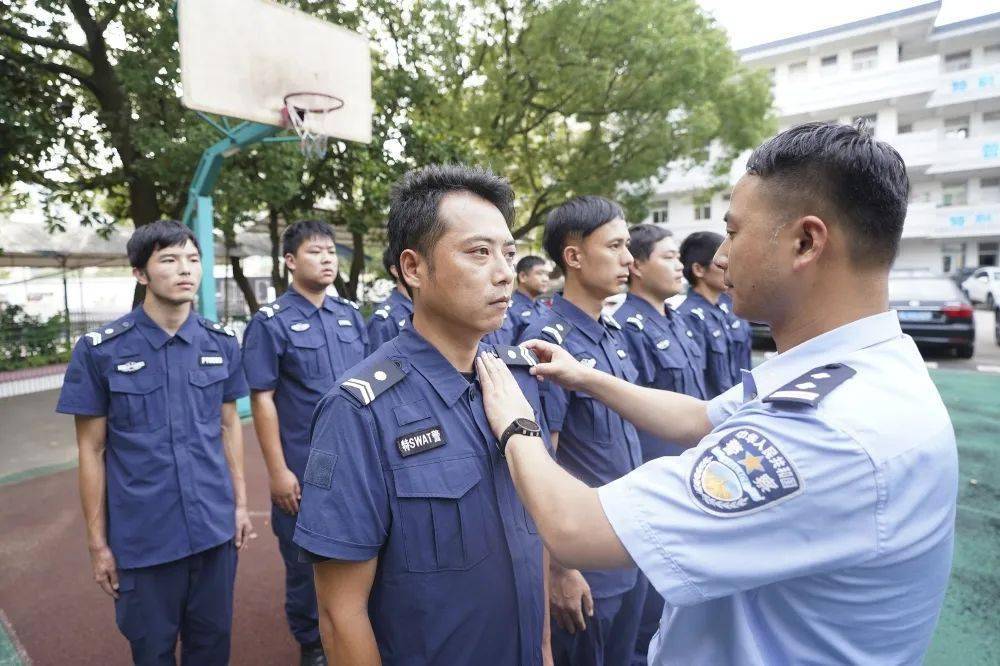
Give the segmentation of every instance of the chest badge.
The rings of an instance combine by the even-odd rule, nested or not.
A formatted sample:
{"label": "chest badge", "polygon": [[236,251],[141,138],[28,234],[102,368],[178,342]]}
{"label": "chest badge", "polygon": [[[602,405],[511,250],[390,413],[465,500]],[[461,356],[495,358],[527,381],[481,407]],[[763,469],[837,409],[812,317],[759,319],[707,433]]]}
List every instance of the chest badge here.
{"label": "chest badge", "polygon": [[668,349],[671,343],[669,339],[665,339],[656,343],[656,349],[663,350]]}
{"label": "chest badge", "polygon": [[342,327],[349,327],[353,326],[353,324],[351,320],[347,319],[338,319],[338,325]]}
{"label": "chest badge", "polygon": [[721,330],[720,330],[717,329],[712,331],[712,336],[716,338],[720,337],[721,333],[722,334]]}
{"label": "chest badge", "polygon": [[146,366],[145,361],[131,361],[116,365],[116,370],[121,373],[129,374],[137,372]]}
{"label": "chest badge", "polygon": [[408,457],[420,453],[444,446],[446,442],[440,426],[434,426],[416,432],[403,435],[396,439],[396,445],[399,452],[402,457]]}
{"label": "chest badge", "polygon": [[311,325],[306,322],[298,322],[291,324],[290,329],[296,332],[302,332],[310,329]]}
{"label": "chest badge", "polygon": [[596,359],[590,358],[585,358],[580,360],[580,363],[584,366],[588,368],[594,368],[596,365]]}
{"label": "chest badge", "polygon": [[200,357],[200,365],[205,366],[219,366],[223,365],[224,361],[224,357],[217,355],[205,355]]}

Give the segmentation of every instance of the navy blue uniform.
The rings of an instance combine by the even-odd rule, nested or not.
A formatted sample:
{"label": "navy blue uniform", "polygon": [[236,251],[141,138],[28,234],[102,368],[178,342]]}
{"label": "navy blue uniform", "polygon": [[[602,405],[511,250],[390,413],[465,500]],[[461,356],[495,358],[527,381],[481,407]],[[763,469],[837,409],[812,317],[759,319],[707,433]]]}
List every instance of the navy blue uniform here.
{"label": "navy blue uniform", "polygon": [[678,312],[684,315],[705,357],[704,383],[708,398],[714,398],[740,382],[740,377],[734,373],[732,330],[723,311],[692,289],[678,309]]}
{"label": "navy blue uniform", "polygon": [[482,340],[483,344],[492,345],[509,346],[514,344],[514,322],[511,316],[510,306],[509,304],[506,312],[499,328],[485,335]]}
{"label": "navy blue uniform", "polygon": [[[460,373],[410,326],[344,375],[341,385],[323,398],[316,410],[295,542],[314,557],[353,561],[380,558],[369,601],[369,615],[383,663],[387,666],[441,664],[540,665],[544,609],[542,547],[536,527],[520,501],[485,414],[477,381]],[[498,347],[495,352],[506,361],[539,418],[547,440],[535,379],[527,372],[535,357],[519,347]]]}
{"label": "navy blue uniform", "polygon": [[734,313],[731,297],[725,293],[720,296],[718,306],[723,313],[730,329],[730,338],[733,344],[732,357],[734,385],[742,382],[742,370],[748,370],[752,368],[752,330],[748,321],[739,317]]}
{"label": "navy blue uniform", "polygon": [[368,345],[368,353],[374,351],[385,342],[396,337],[401,330],[408,325],[409,320],[412,315],[413,305],[411,300],[402,294],[395,288],[388,298],[374,309],[367,325]]}
{"label": "navy blue uniform", "polygon": [[512,340],[520,340],[523,333],[527,326],[546,312],[549,308],[538,299],[531,299],[519,290],[515,290],[511,302],[511,306],[508,312],[512,327]]}
{"label": "navy blue uniform", "polygon": [[[620,478],[641,464],[642,456],[638,434],[634,426],[585,392],[565,390],[552,382],[543,382],[539,390],[546,419],[552,432],[560,432],[556,457],[562,467],[591,487],[598,487]],[[643,603],[642,595],[630,595],[637,582],[637,569],[583,571],[595,601],[595,616],[587,620],[587,630],[571,636],[552,622],[553,655],[557,664],[614,664],[613,655],[633,649],[638,629],[638,615]],[[560,295],[556,295],[551,309],[529,325],[522,335],[523,340],[535,338],[556,342],[581,362],[630,382],[636,381],[637,372],[630,360],[625,339],[618,323],[611,316],[595,320]]]}
{"label": "navy blue uniform", "polygon": [[183,662],[195,664],[221,664],[228,663],[236,555],[233,487],[221,437],[221,406],[248,394],[240,359],[240,349],[232,331],[192,313],[172,337],[147,316],[141,306],[129,314],[81,338],[74,350],[57,407],[58,413],[107,417],[106,453],[107,537],[119,571],[119,599],[115,600],[117,625],[130,643],[136,663],[173,663],[177,635],[181,634]]}
{"label": "navy blue uniform", "polygon": [[[309,450],[309,426],[315,406],[342,373],[365,357],[367,337],[363,320],[355,304],[340,297],[326,296],[321,307],[317,307],[291,287],[276,301],[263,307],[254,315],[245,333],[243,360],[247,380],[252,390],[273,391],[284,459],[301,484]],[[272,528],[278,540],[286,572],[285,612],[291,630],[298,643],[309,645],[319,642],[317,611],[312,566],[299,561],[298,550],[292,541],[296,518],[272,504]]]}

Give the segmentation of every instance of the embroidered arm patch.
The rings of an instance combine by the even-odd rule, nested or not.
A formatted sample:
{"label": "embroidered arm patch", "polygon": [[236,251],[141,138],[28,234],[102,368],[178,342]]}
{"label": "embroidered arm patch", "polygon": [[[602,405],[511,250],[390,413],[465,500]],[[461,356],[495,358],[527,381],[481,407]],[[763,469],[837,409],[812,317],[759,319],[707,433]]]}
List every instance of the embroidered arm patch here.
{"label": "embroidered arm patch", "polygon": [[713,515],[724,517],[747,514],[792,498],[802,491],[802,480],[792,464],[770,440],[752,428],[744,428],[730,432],[711,448],[703,452],[694,465],[688,484],[689,492],[699,508]]}
{"label": "embroidered arm patch", "polygon": [[304,482],[324,489],[330,489],[332,484],[332,476],[338,457],[337,455],[315,449],[311,449],[303,478]]}

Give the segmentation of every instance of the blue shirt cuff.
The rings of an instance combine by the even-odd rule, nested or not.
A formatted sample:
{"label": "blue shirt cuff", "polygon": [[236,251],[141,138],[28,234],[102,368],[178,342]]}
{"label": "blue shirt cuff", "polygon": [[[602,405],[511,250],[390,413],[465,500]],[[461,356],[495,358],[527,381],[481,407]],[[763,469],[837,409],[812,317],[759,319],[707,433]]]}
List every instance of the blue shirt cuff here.
{"label": "blue shirt cuff", "polygon": [[335,540],[312,532],[296,524],[293,540],[295,544],[312,554],[324,558],[349,561],[367,561],[377,556],[381,548],[381,545],[364,545]]}

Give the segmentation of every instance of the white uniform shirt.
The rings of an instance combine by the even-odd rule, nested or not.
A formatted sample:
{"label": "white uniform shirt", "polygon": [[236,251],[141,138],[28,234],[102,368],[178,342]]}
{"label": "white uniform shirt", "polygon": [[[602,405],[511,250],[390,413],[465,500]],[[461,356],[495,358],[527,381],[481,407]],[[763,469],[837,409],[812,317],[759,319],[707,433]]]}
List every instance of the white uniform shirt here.
{"label": "white uniform shirt", "polygon": [[958,470],[956,444],[950,418],[912,340],[902,334],[895,312],[887,312],[850,323],[804,343],[744,373],[744,382],[709,402],[709,416],[716,428],[698,444],[679,457],[654,460],[598,490],[605,513],[627,551],[667,602],[658,632],[649,648],[649,664],[907,664],[920,662],[929,644],[945,594],[952,560]]}

